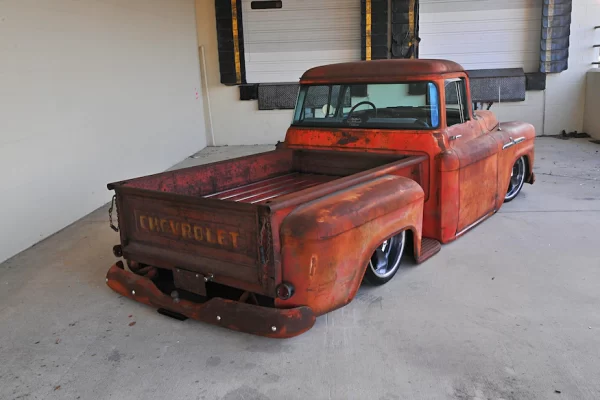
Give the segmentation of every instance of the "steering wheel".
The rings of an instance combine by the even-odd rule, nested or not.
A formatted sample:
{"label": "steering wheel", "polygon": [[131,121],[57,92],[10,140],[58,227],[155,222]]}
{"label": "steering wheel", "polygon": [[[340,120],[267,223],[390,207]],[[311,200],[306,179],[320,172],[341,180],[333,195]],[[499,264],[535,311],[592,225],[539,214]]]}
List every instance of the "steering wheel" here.
{"label": "steering wheel", "polygon": [[416,119],[415,122],[416,125],[419,125],[423,127],[430,127],[428,123],[422,120],[418,119]]}
{"label": "steering wheel", "polygon": [[371,106],[375,111],[375,117],[377,117],[377,107],[372,102],[368,101],[361,101],[354,106],[352,107],[347,116],[346,119],[349,119],[351,115],[352,115],[356,108],[362,105],[366,105],[364,104]]}

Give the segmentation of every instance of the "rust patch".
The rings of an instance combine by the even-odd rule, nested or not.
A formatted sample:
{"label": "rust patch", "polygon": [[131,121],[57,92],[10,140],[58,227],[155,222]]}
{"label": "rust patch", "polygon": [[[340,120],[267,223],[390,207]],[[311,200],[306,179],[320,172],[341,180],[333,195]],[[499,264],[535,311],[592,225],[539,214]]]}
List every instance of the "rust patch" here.
{"label": "rust patch", "polygon": [[[107,275],[107,285],[114,291],[123,296],[153,307],[167,310],[194,319],[230,329],[273,338],[287,338],[299,335],[309,330],[314,325],[316,317],[311,308],[305,306],[285,309],[265,307],[215,297],[203,303],[199,303],[182,299],[176,302],[169,296],[160,291],[150,279],[136,275],[121,268],[123,263],[119,262],[110,268]],[[132,326],[135,322],[128,324]]]}
{"label": "rust patch", "polygon": [[443,134],[438,132],[433,133],[433,135],[434,138],[437,142],[439,148],[441,152],[444,152],[446,149],[443,138]]}
{"label": "rust patch", "polygon": [[345,145],[357,142],[361,139],[347,132],[341,132],[342,137],[338,140],[337,144],[341,145]]}
{"label": "rust patch", "polygon": [[317,263],[317,258],[316,254],[313,254],[311,258],[311,262],[310,266],[309,275],[311,278],[315,276]]}

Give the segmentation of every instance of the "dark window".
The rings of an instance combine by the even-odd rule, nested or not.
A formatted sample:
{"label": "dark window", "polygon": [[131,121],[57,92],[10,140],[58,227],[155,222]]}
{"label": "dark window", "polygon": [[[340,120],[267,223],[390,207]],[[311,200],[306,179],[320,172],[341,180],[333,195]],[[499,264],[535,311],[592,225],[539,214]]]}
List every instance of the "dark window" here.
{"label": "dark window", "polygon": [[439,97],[437,87],[433,82],[414,82],[416,83],[365,84],[345,85],[341,84],[301,86],[294,118],[294,124],[302,126],[381,128],[418,130],[424,130],[437,128],[439,124]]}
{"label": "dark window", "polygon": [[274,9],[281,9],[282,7],[282,1],[252,1],[251,4],[251,9],[255,10]]}
{"label": "dark window", "polygon": [[468,105],[466,98],[466,92],[465,79],[447,79],[445,82],[445,94],[446,112],[447,126],[450,126],[463,123],[469,119]]}

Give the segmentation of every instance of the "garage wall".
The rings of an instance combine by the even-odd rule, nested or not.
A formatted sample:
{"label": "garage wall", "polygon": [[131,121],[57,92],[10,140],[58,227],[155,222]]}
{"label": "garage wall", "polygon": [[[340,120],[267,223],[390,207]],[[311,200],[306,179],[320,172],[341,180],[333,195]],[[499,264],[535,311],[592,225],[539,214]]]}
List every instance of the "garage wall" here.
{"label": "garage wall", "polygon": [[246,71],[247,83],[296,82],[307,69],[320,65],[338,62],[361,60],[361,9],[359,0],[318,0],[284,1],[281,9],[260,10],[251,8],[252,0],[242,0]]}
{"label": "garage wall", "polygon": [[600,25],[600,0],[574,0],[573,5],[569,57],[569,69],[558,74],[549,74],[547,80],[545,119],[545,133],[549,135],[559,134],[562,129],[569,131],[582,131],[584,115],[586,92],[586,74],[592,67],[591,62],[597,59],[597,50],[592,47],[596,40],[594,26]]}
{"label": "garage wall", "polygon": [[106,188],[107,182],[164,170],[206,145],[193,0],[130,0],[126,1],[64,0],[3,0],[0,7],[0,173],[2,184],[0,215],[4,229],[0,230],[0,262],[57,231],[109,201],[111,195]]}
{"label": "garage wall", "polygon": [[443,58],[455,61],[467,69],[522,68],[527,72],[535,72],[539,70],[539,64],[542,11],[542,0],[469,0],[420,0],[420,58]]}
{"label": "garage wall", "polygon": [[209,133],[210,144],[219,145],[238,145],[271,144],[284,140],[286,131],[292,120],[293,110],[258,111],[257,101],[239,101],[239,88],[234,86],[226,86],[220,83],[220,78],[216,29],[215,8],[215,0],[196,0],[198,39],[199,45],[203,47],[205,56],[203,63],[208,88],[205,98],[207,102],[206,113],[211,129]]}
{"label": "garage wall", "polygon": [[[539,70],[539,50],[534,49],[534,44],[540,47],[541,0],[508,0],[503,2],[492,0],[421,0],[421,57],[449,58],[460,57],[467,68],[524,67],[527,72]],[[520,120],[532,123],[536,128],[537,134],[556,134],[563,130],[582,130],[585,101],[585,75],[594,56],[592,47],[594,31],[593,26],[598,25],[597,17],[600,13],[598,0],[577,0],[573,5],[569,69],[561,73],[547,75],[547,91],[528,91],[524,102],[495,104],[492,109],[503,121]],[[208,85],[207,98],[211,113],[207,112],[214,137],[214,144],[221,145],[248,144],[271,144],[283,139],[292,118],[292,110],[259,111],[256,101],[239,101],[239,88],[220,85],[217,45],[214,0],[196,0],[197,7],[199,43],[205,48]],[[447,34],[437,32],[443,25],[450,35],[454,50],[446,50],[443,46],[427,51],[427,42],[432,43],[432,38],[439,36],[444,41]],[[458,30],[457,23],[463,17],[470,18],[471,23]],[[495,57],[495,53],[501,51],[513,52],[504,59]],[[485,30],[479,34],[471,32],[475,27]],[[522,29],[522,35],[514,35],[514,29]],[[477,20],[476,15],[488,18],[485,22]],[[473,56],[473,51],[482,52],[486,57],[479,55]],[[455,43],[465,44],[456,51]],[[491,23],[496,23],[495,29],[488,29]],[[502,46],[492,51],[494,45]]]}
{"label": "garage wall", "polygon": [[600,114],[598,111],[598,106],[600,103],[600,68],[595,68],[587,72],[586,85],[586,97],[585,102],[584,123],[583,130],[596,139],[600,139]]}
{"label": "garage wall", "polygon": [[[501,68],[522,67],[527,72],[539,71],[539,55],[542,0],[507,0],[502,2],[493,0],[421,0],[420,28],[421,32],[420,58],[446,58],[459,62],[467,69],[482,68]],[[532,123],[536,128],[537,134],[556,135],[562,130],[582,130],[585,104],[585,77],[594,56],[594,26],[599,24],[600,4],[599,0],[578,0],[573,3],[569,58],[569,69],[561,73],[547,75],[546,92],[529,91],[525,102],[497,104],[491,109],[503,120],[520,120]]]}
{"label": "garage wall", "polygon": [[[542,9],[542,0],[420,0],[420,58],[441,58],[456,61],[467,69],[522,68],[527,72],[535,72],[539,70]],[[521,120],[534,124],[538,136],[544,133],[544,93],[528,91],[524,102],[494,104],[492,109],[502,121]]]}

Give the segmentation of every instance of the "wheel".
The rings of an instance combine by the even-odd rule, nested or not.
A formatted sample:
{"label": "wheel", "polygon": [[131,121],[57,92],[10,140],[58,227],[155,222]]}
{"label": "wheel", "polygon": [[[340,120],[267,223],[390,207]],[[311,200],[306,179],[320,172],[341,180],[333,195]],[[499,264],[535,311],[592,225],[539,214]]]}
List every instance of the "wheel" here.
{"label": "wheel", "polygon": [[364,279],[371,284],[376,285],[381,285],[391,280],[398,270],[403,256],[406,240],[406,232],[404,231],[399,234],[383,242],[376,250],[373,254],[368,264]]}
{"label": "wheel", "polygon": [[512,168],[510,181],[508,189],[505,198],[504,203],[509,202],[516,198],[520,192],[524,184],[526,171],[525,157],[520,157],[515,163]]}
{"label": "wheel", "polygon": [[369,101],[361,101],[352,107],[348,114],[348,118],[356,109],[357,108],[362,105],[368,105],[372,107],[376,112],[377,108],[375,104]]}
{"label": "wheel", "polygon": [[359,106],[364,105],[368,105],[372,107],[375,111],[375,117],[377,117],[377,108],[375,104],[369,101],[361,101],[352,107],[350,111],[348,113],[346,117],[346,119],[347,121],[350,117]]}

